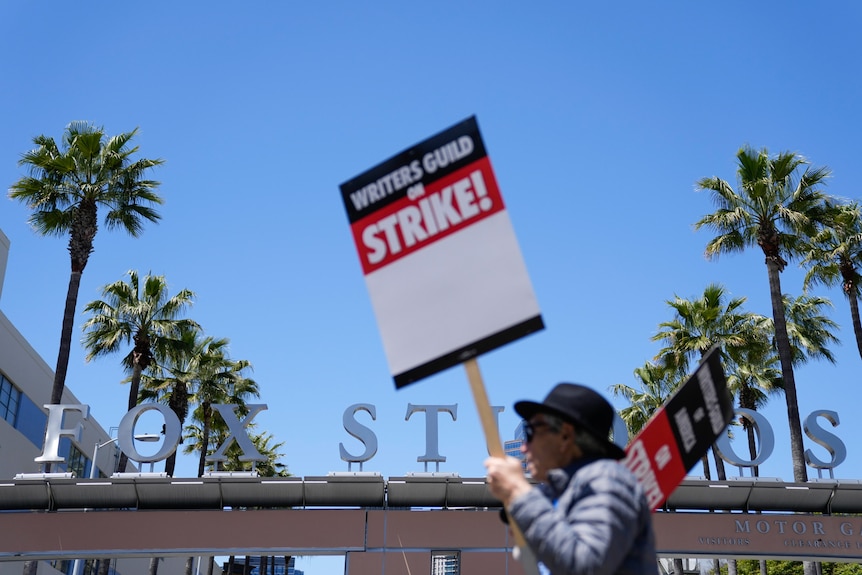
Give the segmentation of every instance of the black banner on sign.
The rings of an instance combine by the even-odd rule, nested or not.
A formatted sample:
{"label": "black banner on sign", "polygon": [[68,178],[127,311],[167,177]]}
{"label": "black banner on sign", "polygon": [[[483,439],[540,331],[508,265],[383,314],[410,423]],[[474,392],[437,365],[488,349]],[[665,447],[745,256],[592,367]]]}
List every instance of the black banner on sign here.
{"label": "black banner on sign", "polygon": [[718,348],[714,347],[708,352],[695,371],[654,414],[627,446],[624,463],[638,478],[643,485],[648,501],[652,508],[658,507],[674,490],[730,423],[734,413],[731,396],[727,388]]}
{"label": "black banner on sign", "polygon": [[732,418],[734,410],[731,396],[728,392],[723,370],[720,363],[720,354],[717,348],[713,348],[707,355],[693,376],[691,381],[682,386],[674,396],[670,398],[664,408],[671,429],[674,435],[684,467],[687,471],[703,456]]}
{"label": "black banner on sign", "polygon": [[425,186],[487,156],[475,116],[471,117],[421,142],[342,184],[340,188],[350,224],[405,197],[410,188],[420,183]]}

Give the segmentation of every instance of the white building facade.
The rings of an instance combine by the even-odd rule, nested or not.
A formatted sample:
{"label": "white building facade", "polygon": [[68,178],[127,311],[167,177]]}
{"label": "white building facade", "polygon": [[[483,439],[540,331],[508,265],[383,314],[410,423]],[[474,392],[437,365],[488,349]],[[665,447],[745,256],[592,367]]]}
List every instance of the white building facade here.
{"label": "white building facade", "polygon": [[[47,416],[44,405],[50,403],[54,372],[25,339],[2,311],[2,294],[11,242],[0,229],[0,478],[11,479],[20,474],[38,474],[44,470],[35,460],[42,453]],[[65,459],[64,463],[52,465],[51,472],[71,472],[76,477],[90,477],[94,452],[97,460],[95,477],[106,477],[112,474],[117,464],[119,453],[113,438],[92,415],[80,421],[82,428],[79,441],[65,437],[60,440],[59,455]],[[121,575],[142,575],[148,572],[149,559],[123,559],[113,562],[111,572]],[[52,562],[42,561],[38,565],[37,575],[71,575],[75,569],[75,561]],[[23,562],[0,562],[0,575],[21,575]],[[69,404],[80,404],[68,386],[63,392],[62,403]],[[78,575],[87,575],[95,564],[94,560],[78,564]],[[169,558],[170,569],[181,572],[184,561]],[[73,414],[65,423],[68,428],[77,424],[71,417],[81,417]]]}

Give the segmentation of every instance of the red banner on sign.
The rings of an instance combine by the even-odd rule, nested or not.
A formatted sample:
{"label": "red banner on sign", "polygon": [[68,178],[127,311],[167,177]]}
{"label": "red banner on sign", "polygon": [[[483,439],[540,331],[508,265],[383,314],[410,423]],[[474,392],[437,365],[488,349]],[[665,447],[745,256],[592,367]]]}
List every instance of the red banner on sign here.
{"label": "red banner on sign", "polygon": [[504,204],[489,159],[485,157],[425,186],[421,182],[408,189],[407,194],[399,200],[388,205],[353,223],[351,227],[363,270],[366,275],[372,272],[504,209]]}

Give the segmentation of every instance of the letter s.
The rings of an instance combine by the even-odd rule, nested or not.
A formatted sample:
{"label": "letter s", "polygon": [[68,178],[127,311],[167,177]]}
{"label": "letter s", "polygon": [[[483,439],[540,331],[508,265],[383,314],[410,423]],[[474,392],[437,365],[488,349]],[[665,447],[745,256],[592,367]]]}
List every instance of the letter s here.
{"label": "letter s", "polygon": [[419,181],[424,175],[418,159],[414,160],[410,163],[411,175],[411,183]]}
{"label": "letter s", "polygon": [[343,414],[343,425],[345,430],[352,436],[359,440],[365,446],[365,450],[360,456],[355,456],[347,452],[342,443],[339,443],[339,450],[341,459],[350,463],[355,462],[361,463],[369,460],[376,454],[378,447],[377,437],[371,429],[359,423],[353,416],[359,411],[364,411],[368,412],[373,420],[376,420],[376,407],[372,404],[354,404],[346,409]]}
{"label": "letter s", "polygon": [[369,263],[373,265],[379,263],[385,257],[387,249],[386,242],[376,235],[379,231],[377,224],[371,224],[363,230],[362,235],[363,243],[370,251],[367,255]]}
{"label": "letter s", "polygon": [[804,453],[805,460],[811,467],[823,469],[834,469],[846,459],[846,448],[842,440],[835,435],[823,429],[817,422],[817,417],[825,417],[835,428],[840,422],[837,412],[826,410],[819,410],[811,413],[804,421],[804,431],[806,435],[819,445],[825,448],[831,456],[831,461],[825,462],[818,459],[809,448]]}

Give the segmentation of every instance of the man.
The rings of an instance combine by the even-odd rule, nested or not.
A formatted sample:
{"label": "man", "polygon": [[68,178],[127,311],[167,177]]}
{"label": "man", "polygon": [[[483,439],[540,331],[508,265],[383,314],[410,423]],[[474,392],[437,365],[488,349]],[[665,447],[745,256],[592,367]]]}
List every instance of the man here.
{"label": "man", "polygon": [[601,395],[584,386],[568,383],[556,385],[542,402],[518,401],[514,409],[524,420],[525,441],[522,448],[530,475],[543,484],[534,487],[523,474],[520,461],[515,458],[490,457],[485,461],[491,493],[503,503],[538,559],[553,575],[654,575],[658,571],[650,509],[642,487],[634,475],[617,460],[624,458],[624,451],[608,440],[613,418],[613,408]]}

